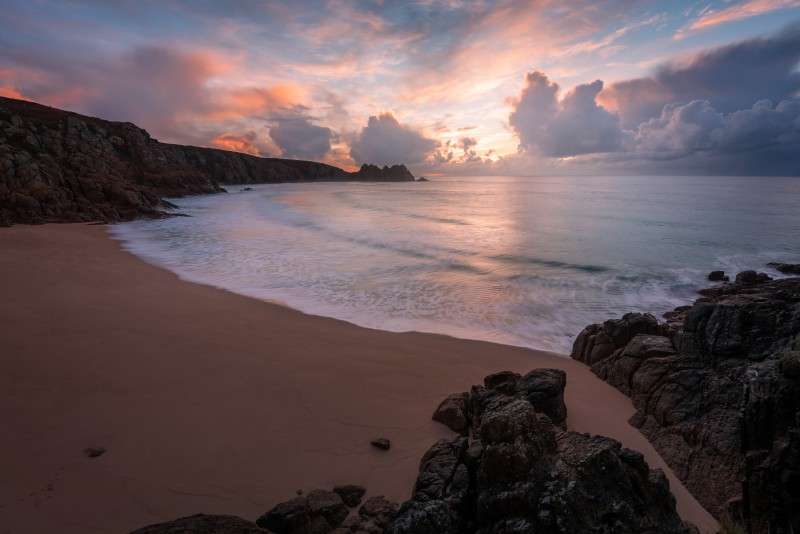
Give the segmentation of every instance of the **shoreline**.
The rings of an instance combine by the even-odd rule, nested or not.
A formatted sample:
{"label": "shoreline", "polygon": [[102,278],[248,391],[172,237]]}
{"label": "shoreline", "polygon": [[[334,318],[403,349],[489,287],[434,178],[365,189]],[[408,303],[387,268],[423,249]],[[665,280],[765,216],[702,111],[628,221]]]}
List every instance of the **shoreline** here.
{"label": "shoreline", "polygon": [[[566,396],[569,429],[609,436],[643,453],[651,468],[660,467],[667,473],[681,516],[708,532],[717,524],[684,489],[642,435],[626,422],[634,410],[629,399],[568,357],[526,348],[417,332],[396,333],[363,328],[344,321],[302,313],[287,306],[185,281],[128,253],[101,226],[80,225],[15,226],[0,230],[0,277],[6,281],[6,295],[0,304],[0,331],[5,347],[0,358],[1,418],[7,437],[0,447],[4,480],[0,481],[0,521],[8,531],[118,532],[201,512],[232,514],[252,520],[275,504],[293,497],[297,491],[351,483],[366,485],[369,495],[382,494],[398,502],[410,497],[421,455],[439,438],[453,433],[429,418],[442,399],[482,381],[484,375],[504,370],[524,373],[536,367],[555,367],[568,371]],[[389,452],[375,450],[368,442],[379,437],[392,439]],[[107,449],[104,455],[89,459],[80,452],[89,447]]]}

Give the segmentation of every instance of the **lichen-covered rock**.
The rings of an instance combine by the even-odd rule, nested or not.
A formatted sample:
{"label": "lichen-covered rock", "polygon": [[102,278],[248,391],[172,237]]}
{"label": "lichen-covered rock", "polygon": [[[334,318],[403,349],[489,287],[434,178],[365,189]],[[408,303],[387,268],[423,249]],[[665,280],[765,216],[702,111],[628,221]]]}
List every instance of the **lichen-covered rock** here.
{"label": "lichen-covered rock", "polygon": [[[800,368],[800,278],[772,281],[753,270],[738,274],[736,283],[724,284],[701,291],[704,297],[667,315],[666,325],[648,320],[647,335],[637,335],[621,343],[609,341],[605,325],[587,325],[574,344],[572,357],[589,365],[594,373],[631,397],[637,411],[631,421],[651,442],[689,490],[716,516],[743,517],[753,532],[800,532],[800,508],[793,503],[800,502]],[[629,323],[630,313],[620,321]]]}

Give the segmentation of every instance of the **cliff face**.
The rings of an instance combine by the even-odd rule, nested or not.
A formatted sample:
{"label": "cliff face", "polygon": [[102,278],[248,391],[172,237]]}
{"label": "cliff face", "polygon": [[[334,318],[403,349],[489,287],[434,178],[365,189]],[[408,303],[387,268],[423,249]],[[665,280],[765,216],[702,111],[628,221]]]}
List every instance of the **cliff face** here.
{"label": "cliff face", "polygon": [[269,183],[315,181],[414,181],[413,175],[402,165],[380,168],[366,164],[354,174],[332,166],[314,162],[257,157],[223,150],[161,143],[132,123],[111,122],[43,106],[35,103],[0,97],[0,224],[128,220],[145,216],[162,216],[165,205],[159,198],[224,192],[219,183]]}
{"label": "cliff face", "polygon": [[586,327],[577,338],[571,356],[589,365],[594,373],[630,397],[637,410],[631,421],[652,443],[680,479],[707,509],[719,517],[729,516],[748,525],[750,532],[800,532],[800,426],[800,277],[774,281],[750,271],[738,275],[736,283],[724,284],[702,291],[704,298],[666,315],[668,322],[660,325],[651,315],[627,314],[624,318]]}

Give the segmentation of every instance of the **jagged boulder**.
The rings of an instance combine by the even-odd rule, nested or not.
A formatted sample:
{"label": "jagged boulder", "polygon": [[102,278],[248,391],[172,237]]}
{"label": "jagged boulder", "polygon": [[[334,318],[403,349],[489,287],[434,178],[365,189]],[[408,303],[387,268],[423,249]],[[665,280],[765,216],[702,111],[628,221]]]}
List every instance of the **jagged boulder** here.
{"label": "jagged boulder", "polygon": [[378,496],[368,499],[360,508],[357,515],[348,517],[338,529],[334,531],[334,534],[381,534],[385,532],[389,525],[396,515],[398,510],[398,505],[382,496]]}
{"label": "jagged boulder", "polygon": [[451,395],[444,399],[434,413],[432,419],[445,425],[452,430],[466,436],[469,432],[469,417],[467,400],[469,396],[467,392]]}
{"label": "jagged boulder", "polygon": [[705,297],[667,314],[667,323],[659,324],[651,317],[635,319],[637,324],[647,321],[646,331],[632,337],[609,341],[608,324],[630,323],[630,314],[619,321],[587,326],[577,338],[571,356],[589,365],[593,372],[632,398],[637,411],[630,421],[646,436],[685,485],[706,508],[719,517],[741,518],[753,532],[800,532],[800,508],[791,503],[800,502],[800,368],[797,352],[800,348],[800,278],[771,281],[753,271],[738,274],[736,283],[722,284],[701,292]]}
{"label": "jagged boulder", "polygon": [[[403,504],[386,532],[393,534],[430,533],[473,533],[582,532],[605,533],[617,532],[690,533],[694,528],[682,523],[675,510],[675,502],[661,470],[650,470],[640,453],[623,448],[613,439],[562,431],[519,392],[539,392],[533,385],[544,384],[563,393],[563,380],[550,370],[538,370],[522,377],[504,374],[515,385],[511,395],[486,387],[473,387],[468,401],[473,407],[475,435],[472,443],[460,436],[437,442],[423,457],[412,499]],[[489,386],[509,383],[492,374],[485,382]]]}
{"label": "jagged boulder", "polygon": [[350,508],[353,508],[359,505],[366,492],[366,488],[364,486],[356,485],[343,485],[334,487],[332,491],[339,495],[346,506]]}

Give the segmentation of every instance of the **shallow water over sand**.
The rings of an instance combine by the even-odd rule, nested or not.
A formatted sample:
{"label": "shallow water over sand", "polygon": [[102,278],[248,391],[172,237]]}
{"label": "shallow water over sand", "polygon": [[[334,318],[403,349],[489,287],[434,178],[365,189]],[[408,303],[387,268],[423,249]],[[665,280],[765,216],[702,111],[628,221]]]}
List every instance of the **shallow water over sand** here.
{"label": "shallow water over sand", "polygon": [[763,265],[769,261],[800,262],[800,178],[758,177],[559,177],[533,178],[497,177],[443,177],[424,183],[287,184],[229,188],[230,194],[172,200],[190,217],[119,224],[110,229],[128,250],[191,281],[205,283],[254,297],[281,301],[304,312],[344,319],[364,326],[396,331],[429,331],[568,353],[575,336],[584,326],[636,310],[660,315],[676,306],[692,302],[710,270],[721,269],[732,274],[751,267],[781,276]]}

